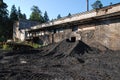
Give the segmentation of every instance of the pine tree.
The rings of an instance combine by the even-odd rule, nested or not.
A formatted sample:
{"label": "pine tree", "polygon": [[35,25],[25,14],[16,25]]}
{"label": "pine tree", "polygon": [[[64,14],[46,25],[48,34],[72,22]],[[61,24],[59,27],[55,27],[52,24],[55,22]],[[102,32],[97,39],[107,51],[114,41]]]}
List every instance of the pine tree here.
{"label": "pine tree", "polygon": [[12,5],[10,16],[10,18],[13,22],[17,20],[18,20],[18,13],[16,8],[15,5]]}
{"label": "pine tree", "polygon": [[21,19],[23,18],[23,15],[22,15],[20,7],[18,7],[18,18]]}
{"label": "pine tree", "polygon": [[6,24],[8,20],[8,15],[7,4],[2,1],[4,0],[0,0],[0,37],[3,36],[5,36],[6,32],[6,28],[7,24]]}
{"label": "pine tree", "polygon": [[45,22],[44,21],[44,17],[43,19],[42,13],[37,6],[34,6],[31,8],[32,12],[30,16],[30,20],[35,21],[39,21],[41,23]]}
{"label": "pine tree", "polygon": [[26,13],[22,14],[22,19],[26,19],[26,14],[24,14]]}
{"label": "pine tree", "polygon": [[60,19],[61,17],[60,13],[59,15],[58,13],[57,19]]}
{"label": "pine tree", "polygon": [[71,15],[71,13],[69,13],[68,16],[69,18]]}
{"label": "pine tree", "polygon": [[19,6],[18,8],[18,18],[21,19],[26,19],[26,14],[25,13],[23,14],[22,15],[21,10]]}
{"label": "pine tree", "polygon": [[92,4],[92,8],[95,9],[102,8],[103,6],[103,5],[100,0],[98,0]]}
{"label": "pine tree", "polygon": [[45,11],[44,16],[44,21],[47,22],[49,21],[49,17],[48,16],[47,11]]}
{"label": "pine tree", "polygon": [[7,4],[2,1],[4,0],[0,0],[0,25],[8,19],[8,15]]}

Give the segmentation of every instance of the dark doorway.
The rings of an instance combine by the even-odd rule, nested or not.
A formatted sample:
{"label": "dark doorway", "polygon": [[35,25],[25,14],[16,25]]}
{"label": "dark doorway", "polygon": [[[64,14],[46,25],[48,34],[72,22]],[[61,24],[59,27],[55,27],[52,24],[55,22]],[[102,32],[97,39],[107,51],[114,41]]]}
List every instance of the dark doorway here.
{"label": "dark doorway", "polygon": [[68,39],[65,40],[68,42],[75,42],[76,41],[76,37],[72,37]]}
{"label": "dark doorway", "polygon": [[75,42],[76,41],[76,37],[71,37],[71,42]]}
{"label": "dark doorway", "polygon": [[39,44],[43,44],[43,41],[38,37],[33,37],[33,42]]}

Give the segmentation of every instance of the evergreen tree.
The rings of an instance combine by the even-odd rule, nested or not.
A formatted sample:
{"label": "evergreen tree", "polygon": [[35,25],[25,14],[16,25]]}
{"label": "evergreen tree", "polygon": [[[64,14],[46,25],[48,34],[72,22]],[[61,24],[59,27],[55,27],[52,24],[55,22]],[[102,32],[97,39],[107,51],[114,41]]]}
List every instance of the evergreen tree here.
{"label": "evergreen tree", "polygon": [[22,19],[26,19],[26,14],[24,14],[26,13],[22,14]]}
{"label": "evergreen tree", "polygon": [[4,0],[0,0],[0,25],[8,19],[8,15],[7,4],[2,1]]}
{"label": "evergreen tree", "polygon": [[44,21],[47,22],[49,21],[49,17],[48,16],[47,11],[45,11],[44,16]]}
{"label": "evergreen tree", "polygon": [[35,21],[39,21],[41,23],[45,22],[44,21],[44,17],[43,19],[42,13],[37,6],[34,6],[31,8],[32,12],[30,16],[30,20]]}
{"label": "evergreen tree", "polygon": [[23,18],[23,16],[21,12],[20,7],[18,7],[18,18],[21,19]]}
{"label": "evergreen tree", "polygon": [[25,13],[23,14],[22,15],[21,10],[19,6],[18,8],[18,18],[21,19],[26,19],[26,14]]}
{"label": "evergreen tree", "polygon": [[60,19],[61,17],[60,13],[59,15],[58,13],[57,19]]}
{"label": "evergreen tree", "polygon": [[15,5],[12,5],[10,16],[10,20],[14,21],[13,22],[17,20],[18,20],[18,13],[16,8]]}
{"label": "evergreen tree", "polygon": [[103,6],[103,5],[100,0],[95,0],[97,1],[92,4],[92,8],[95,9],[102,8]]}
{"label": "evergreen tree", "polygon": [[110,2],[110,6],[111,5],[114,3]]}
{"label": "evergreen tree", "polygon": [[6,32],[6,26],[7,24],[6,23],[8,19],[8,15],[7,4],[2,1],[4,0],[0,0],[0,37],[3,36],[5,36]]}
{"label": "evergreen tree", "polygon": [[69,13],[68,16],[69,18],[71,15],[71,13]]}

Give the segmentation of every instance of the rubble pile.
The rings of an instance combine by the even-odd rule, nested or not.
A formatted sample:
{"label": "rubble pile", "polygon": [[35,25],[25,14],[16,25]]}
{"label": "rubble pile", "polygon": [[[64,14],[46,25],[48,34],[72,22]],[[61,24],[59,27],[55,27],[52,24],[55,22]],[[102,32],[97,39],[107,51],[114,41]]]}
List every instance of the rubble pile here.
{"label": "rubble pile", "polygon": [[48,46],[37,49],[25,50],[6,52],[0,51],[0,80],[119,80],[120,78],[120,51],[113,51],[106,48],[104,51],[102,51],[97,48],[86,45],[85,43],[81,41],[71,42],[64,40],[63,41],[55,44],[48,45]]}

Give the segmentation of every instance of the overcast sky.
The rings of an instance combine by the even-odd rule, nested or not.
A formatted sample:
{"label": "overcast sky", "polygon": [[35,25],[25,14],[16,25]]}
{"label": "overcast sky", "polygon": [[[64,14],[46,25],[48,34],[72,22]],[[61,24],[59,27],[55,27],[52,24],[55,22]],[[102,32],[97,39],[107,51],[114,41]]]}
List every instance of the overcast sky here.
{"label": "overcast sky", "polygon": [[[9,12],[11,9],[11,7],[14,3],[17,9],[19,5],[21,9],[21,12],[26,14],[28,19],[29,17],[29,16],[31,13],[31,8],[34,4],[35,5],[39,7],[39,9],[42,11],[43,15],[46,10],[48,13],[49,18],[52,19],[56,18],[58,14],[61,14],[62,18],[63,17],[67,15],[68,15],[68,13],[74,14],[86,11],[86,0],[4,0],[5,3],[7,3]],[[101,0],[101,2],[102,2],[104,6],[106,6],[110,4],[111,1],[113,4],[118,3],[120,2],[120,0]],[[89,2],[90,6],[89,4],[90,9],[93,9],[91,8],[91,4],[92,4],[97,0],[89,0]]]}

